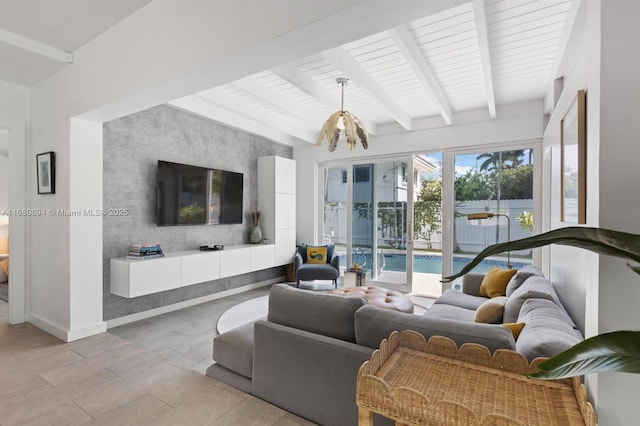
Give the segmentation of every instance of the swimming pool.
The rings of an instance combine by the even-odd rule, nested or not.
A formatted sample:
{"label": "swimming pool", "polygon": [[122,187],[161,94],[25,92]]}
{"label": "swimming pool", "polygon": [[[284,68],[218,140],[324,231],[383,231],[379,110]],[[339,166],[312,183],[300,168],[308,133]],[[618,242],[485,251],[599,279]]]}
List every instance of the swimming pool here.
{"label": "swimming pool", "polygon": [[[421,273],[429,273],[440,274],[442,270],[441,261],[441,256],[437,255],[427,255],[419,254],[414,256],[414,272]],[[384,253],[384,271],[399,272],[406,272],[406,254],[402,253]],[[496,266],[506,268],[507,264],[506,260],[500,259],[484,259],[480,264],[473,269],[473,272],[483,273],[488,271],[491,267]],[[472,257],[458,256],[454,256],[453,261],[453,269],[454,273],[461,270],[464,266],[472,260]],[[371,254],[355,254],[353,260],[365,265],[365,269],[370,269],[372,264],[371,258]],[[520,262],[511,261],[513,269],[519,269],[529,264],[530,262],[518,261]],[[341,265],[347,265],[346,260],[346,256],[340,256],[341,260]]]}

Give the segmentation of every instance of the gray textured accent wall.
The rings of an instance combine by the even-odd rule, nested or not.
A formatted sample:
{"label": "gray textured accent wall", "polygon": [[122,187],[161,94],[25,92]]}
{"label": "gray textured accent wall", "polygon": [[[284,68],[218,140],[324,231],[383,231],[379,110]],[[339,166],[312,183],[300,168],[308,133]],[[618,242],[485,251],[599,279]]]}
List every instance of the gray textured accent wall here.
{"label": "gray textured accent wall", "polygon": [[[104,216],[103,229],[103,291],[104,319],[108,320],[285,275],[284,266],[131,299],[124,298],[110,294],[110,258],[125,256],[131,243],[160,243],[165,252],[196,249],[201,245],[213,243],[227,245],[247,244],[250,225],[249,213],[257,209],[257,159],[262,156],[275,155],[292,159],[292,148],[278,144],[263,138],[168,106],[163,105],[105,123],[103,127],[104,135],[103,197],[104,209],[127,209],[129,214],[122,216]],[[244,224],[234,225],[156,226],[156,173],[158,160],[162,160],[244,173],[244,189],[243,196]]]}

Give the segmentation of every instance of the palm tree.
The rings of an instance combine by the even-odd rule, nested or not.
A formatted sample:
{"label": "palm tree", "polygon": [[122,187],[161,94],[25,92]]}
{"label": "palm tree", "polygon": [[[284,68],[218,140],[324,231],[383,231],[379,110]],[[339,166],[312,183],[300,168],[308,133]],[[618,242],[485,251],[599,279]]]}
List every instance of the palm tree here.
{"label": "palm tree", "polygon": [[[522,159],[525,154],[525,150],[513,150],[511,151],[502,151],[490,153],[483,153],[477,156],[476,161],[484,160],[480,165],[480,170],[490,173],[495,173],[496,177],[496,209],[499,213],[500,207],[502,179],[502,170],[506,168],[516,168],[522,164]],[[496,227],[496,242],[499,242],[499,227]]]}
{"label": "palm tree", "polygon": [[499,171],[502,168],[516,168],[523,164],[523,158],[525,154],[525,150],[515,150],[511,151],[505,151],[489,153],[482,153],[476,157],[477,161],[484,160],[479,166],[480,170],[485,171],[490,173]]}

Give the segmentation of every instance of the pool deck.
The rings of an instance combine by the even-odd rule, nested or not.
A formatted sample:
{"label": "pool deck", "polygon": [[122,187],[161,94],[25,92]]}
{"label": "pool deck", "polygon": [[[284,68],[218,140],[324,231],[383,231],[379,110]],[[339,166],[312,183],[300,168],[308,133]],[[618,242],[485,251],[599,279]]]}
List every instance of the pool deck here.
{"label": "pool deck", "polygon": [[[428,297],[435,298],[439,297],[442,293],[441,274],[417,273],[413,273],[412,294]],[[384,286],[387,282],[388,284],[401,285],[406,284],[407,280],[406,273],[402,272],[384,271],[379,275],[377,280],[368,279],[367,282],[375,285]]]}

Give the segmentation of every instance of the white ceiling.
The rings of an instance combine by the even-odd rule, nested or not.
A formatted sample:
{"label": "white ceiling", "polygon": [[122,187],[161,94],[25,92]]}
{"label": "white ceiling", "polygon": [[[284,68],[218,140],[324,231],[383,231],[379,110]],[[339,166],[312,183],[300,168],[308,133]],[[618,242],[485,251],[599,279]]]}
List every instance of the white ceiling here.
{"label": "white ceiling", "polygon": [[[495,118],[496,106],[542,99],[554,80],[573,25],[580,0],[474,0],[430,16],[419,17],[400,26],[321,52],[310,52],[308,56],[246,78],[173,101],[172,105],[289,145],[315,143],[317,134],[325,119],[339,108],[339,87],[334,80],[345,76],[351,80],[345,91],[345,108],[358,117],[371,134],[419,129],[425,118],[443,125],[456,124],[456,114],[470,110],[485,109],[488,117]],[[0,79],[29,87],[65,67],[72,67],[72,53],[152,0],[0,0]]]}
{"label": "white ceiling", "polygon": [[70,65],[68,61],[72,61],[73,52],[91,40],[149,3],[152,0],[0,0],[0,79],[9,82],[29,87]]}
{"label": "white ceiling", "polygon": [[371,134],[385,133],[418,129],[421,119],[439,117],[442,125],[455,124],[455,113],[486,108],[489,117],[496,118],[496,106],[542,99],[555,78],[577,11],[579,0],[475,0],[433,15],[419,18],[400,26],[280,66],[231,83],[173,101],[172,105],[287,144],[314,143],[325,119],[340,107],[340,90],[335,78],[346,77],[351,81],[345,90],[345,109],[356,115]]}

